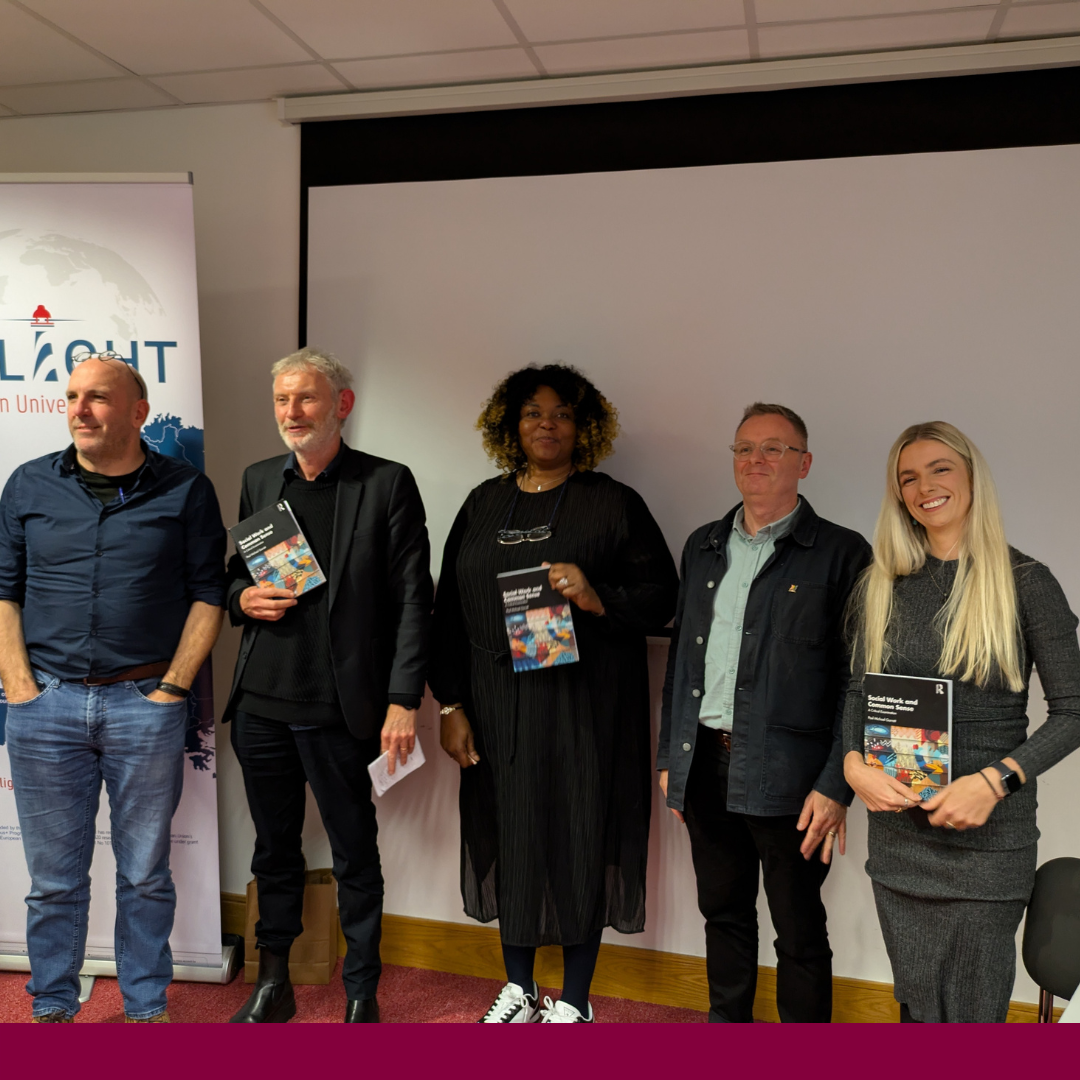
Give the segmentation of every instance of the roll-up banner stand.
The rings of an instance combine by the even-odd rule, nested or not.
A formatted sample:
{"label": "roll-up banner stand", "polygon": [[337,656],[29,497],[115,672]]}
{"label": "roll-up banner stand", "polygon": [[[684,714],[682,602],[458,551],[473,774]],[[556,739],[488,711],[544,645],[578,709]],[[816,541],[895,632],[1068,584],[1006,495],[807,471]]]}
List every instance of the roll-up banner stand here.
{"label": "roll-up banner stand", "polygon": [[[68,446],[65,387],[77,353],[113,350],[137,367],[147,383],[151,408],[142,436],[151,447],[203,469],[203,414],[191,174],[0,174],[0,486],[20,463]],[[183,795],[172,825],[171,865],[177,892],[176,918],[171,940],[175,978],[219,983],[229,976],[233,957],[221,942],[214,719],[208,663],[197,680],[187,741]],[[0,969],[28,970],[25,898],[30,889],[6,748],[0,745]],[[115,871],[107,797],[103,792],[91,874],[93,884],[84,975],[114,975]]]}

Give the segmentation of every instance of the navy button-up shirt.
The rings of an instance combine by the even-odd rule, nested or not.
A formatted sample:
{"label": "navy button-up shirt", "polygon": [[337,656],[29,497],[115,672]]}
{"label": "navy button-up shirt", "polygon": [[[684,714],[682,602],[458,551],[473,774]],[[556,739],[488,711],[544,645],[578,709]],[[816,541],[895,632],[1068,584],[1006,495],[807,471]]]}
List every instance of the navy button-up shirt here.
{"label": "navy button-up shirt", "polygon": [[224,601],[226,535],[213,486],[206,476],[183,461],[156,453],[143,443],[146,460],[134,485],[105,506],[79,481],[73,447],[26,463],[13,472],[0,499],[0,600],[14,601],[23,607],[23,633],[32,665],[61,678],[107,677],[144,664],[171,660],[193,601],[222,606]]}

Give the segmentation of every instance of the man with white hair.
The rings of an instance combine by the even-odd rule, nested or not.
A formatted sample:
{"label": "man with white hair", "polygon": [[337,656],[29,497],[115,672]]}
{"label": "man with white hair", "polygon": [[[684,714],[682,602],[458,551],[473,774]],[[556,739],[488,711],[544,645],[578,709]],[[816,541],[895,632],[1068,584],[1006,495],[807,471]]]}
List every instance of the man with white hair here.
{"label": "man with white hair", "polygon": [[330,841],[342,929],[348,946],[342,974],[348,1000],[344,1022],[376,1022],[383,888],[368,764],[383,751],[404,765],[415,744],[415,715],[424,691],[428,628],[433,596],[424,508],[413,476],[405,466],[353,450],[342,441],[341,428],[356,402],[349,371],[332,355],[307,348],[278,361],[272,368],[274,408],[280,434],[290,453],[254,464],[244,472],[239,519],[286,499],[329,582],[295,597],[289,590],[256,587],[239,554],[229,563],[228,608],[232,622],[245,628],[225,720],[232,720],[232,742],[242,767],[257,839],[251,868],[257,883],[260,919],[256,927],[260,958],[258,979],[249,1000],[230,1022],[283,1023],[297,1011],[288,967],[291,944],[301,932],[305,871],[301,840],[308,783],[311,787]]}

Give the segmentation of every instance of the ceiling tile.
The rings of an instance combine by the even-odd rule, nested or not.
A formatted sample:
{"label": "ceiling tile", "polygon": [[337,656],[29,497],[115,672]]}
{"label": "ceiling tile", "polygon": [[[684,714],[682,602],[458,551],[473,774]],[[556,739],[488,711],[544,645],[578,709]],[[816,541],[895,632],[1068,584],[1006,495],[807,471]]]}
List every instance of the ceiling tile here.
{"label": "ceiling tile", "polygon": [[922,47],[943,44],[959,44],[985,41],[992,18],[992,10],[972,10],[958,12],[873,19],[845,20],[787,26],[759,26],[758,35],[761,57],[830,55],[848,52]]}
{"label": "ceiling tile", "polygon": [[261,100],[288,94],[299,94],[346,90],[345,85],[321,64],[312,64],[252,69],[239,71],[163,76],[153,77],[153,82],[186,103],[210,103]]}
{"label": "ceiling tile", "polygon": [[323,57],[338,59],[358,58],[516,44],[516,39],[491,0],[321,0],[262,0],[263,4]]}
{"label": "ceiling tile", "polygon": [[133,109],[165,106],[173,103],[164,93],[134,77],[77,82],[46,86],[29,86],[10,88],[0,88],[0,102],[23,114],[34,114]]}
{"label": "ceiling tile", "polygon": [[5,3],[0,3],[0,86],[116,76],[120,73],[116,68],[59,34],[28,14]]}
{"label": "ceiling tile", "polygon": [[745,23],[743,0],[663,0],[662,4],[654,0],[505,0],[507,7],[530,42],[655,33],[711,27],[739,27]]}
{"label": "ceiling tile", "polygon": [[923,13],[965,7],[982,7],[991,10],[1000,6],[995,0],[754,0],[758,24],[779,21],[811,21],[822,19],[901,14],[917,12]]}
{"label": "ceiling tile", "polygon": [[1017,7],[1011,7],[1006,15],[999,37],[1003,38],[1017,36],[1035,36],[1049,34],[1080,33],[1080,3],[1047,4]]}
{"label": "ceiling tile", "polygon": [[277,26],[244,0],[48,0],[21,0],[30,7],[106,55],[138,73],[187,72],[209,69],[310,60],[310,55]]}
{"label": "ceiling tile", "polygon": [[746,30],[721,31],[610,40],[536,47],[536,53],[550,74],[587,73],[745,60],[750,59]]}
{"label": "ceiling tile", "polygon": [[485,81],[490,80],[536,77],[538,71],[522,48],[510,48],[469,52],[338,62],[333,66],[356,86],[367,89]]}

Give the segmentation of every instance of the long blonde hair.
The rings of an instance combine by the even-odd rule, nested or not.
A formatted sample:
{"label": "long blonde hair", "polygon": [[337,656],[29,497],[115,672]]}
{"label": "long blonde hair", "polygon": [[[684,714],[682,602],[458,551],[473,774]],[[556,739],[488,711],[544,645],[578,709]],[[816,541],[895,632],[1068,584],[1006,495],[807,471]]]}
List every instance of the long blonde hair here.
{"label": "long blonde hair", "polygon": [[966,466],[972,490],[971,506],[958,548],[959,562],[951,593],[937,618],[943,642],[940,660],[941,674],[985,686],[997,667],[1004,682],[1016,693],[1023,689],[1015,582],[996,489],[985,459],[971,440],[950,423],[935,421],[909,426],[894,443],[888,456],[886,489],[874,534],[873,561],[861,578],[854,596],[858,636],[856,653],[862,653],[868,671],[883,671],[892,654],[888,633],[893,610],[894,580],[921,570],[930,549],[925,528],[912,518],[904,502],[898,478],[898,460],[905,447],[920,440],[939,441],[960,456]]}

